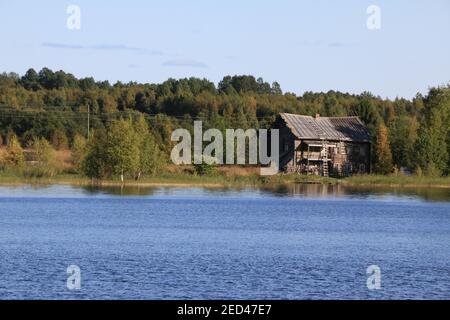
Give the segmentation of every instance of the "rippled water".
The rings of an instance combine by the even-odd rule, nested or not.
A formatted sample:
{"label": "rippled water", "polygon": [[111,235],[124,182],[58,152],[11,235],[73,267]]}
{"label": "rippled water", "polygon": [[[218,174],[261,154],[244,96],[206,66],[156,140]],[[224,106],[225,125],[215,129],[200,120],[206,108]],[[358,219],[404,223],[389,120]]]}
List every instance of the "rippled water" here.
{"label": "rippled water", "polygon": [[[78,188],[65,186],[41,187],[0,187],[0,299],[300,299],[450,299],[450,195],[448,190],[429,190],[356,189],[300,185],[266,190],[224,190],[157,188],[153,189],[131,188]],[[381,291],[368,291],[366,268],[377,264],[381,269]],[[78,265],[81,269],[81,289],[73,292],[66,287],[68,265]]]}

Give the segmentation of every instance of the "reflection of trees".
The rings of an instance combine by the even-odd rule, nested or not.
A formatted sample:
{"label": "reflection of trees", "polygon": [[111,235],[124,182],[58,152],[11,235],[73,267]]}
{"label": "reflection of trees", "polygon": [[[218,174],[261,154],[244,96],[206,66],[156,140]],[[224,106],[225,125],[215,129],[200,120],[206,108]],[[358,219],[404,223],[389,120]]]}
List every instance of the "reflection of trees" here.
{"label": "reflection of trees", "polygon": [[261,188],[263,191],[276,196],[300,196],[314,198],[353,197],[359,198],[388,197],[411,198],[421,199],[427,201],[435,201],[450,202],[450,188],[414,188],[404,187],[400,188],[396,187],[384,187],[376,186],[372,187],[335,185],[309,184],[287,184]]}
{"label": "reflection of trees", "polygon": [[311,184],[287,184],[285,185],[280,185],[273,188],[268,188],[263,190],[273,193],[275,195],[298,196],[302,196],[314,198],[331,197],[340,197],[346,195],[344,187],[339,185],[333,185]]}
{"label": "reflection of trees", "polygon": [[426,201],[441,202],[450,202],[450,188],[417,187],[416,188],[410,187],[385,187],[377,186],[375,187],[347,187],[349,193],[370,196],[390,196],[408,198],[418,198]]}
{"label": "reflection of trees", "polygon": [[151,196],[158,193],[167,196],[172,196],[178,193],[182,195],[193,195],[229,197],[234,197],[245,194],[251,194],[259,190],[271,196],[299,196],[313,198],[338,198],[342,197],[357,198],[392,197],[421,199],[427,201],[433,201],[450,202],[450,189],[446,188],[413,188],[385,187],[375,186],[373,187],[361,186],[329,185],[315,184],[282,184],[280,185],[264,186],[259,189],[245,188],[241,187],[205,188],[198,187],[189,189],[183,189],[167,187],[117,186],[86,186],[82,187],[83,191],[88,195],[101,195],[128,196]]}
{"label": "reflection of trees", "polygon": [[97,195],[101,194],[121,196],[147,196],[152,195],[156,192],[157,188],[152,187],[130,186],[84,186],[83,189],[88,195]]}

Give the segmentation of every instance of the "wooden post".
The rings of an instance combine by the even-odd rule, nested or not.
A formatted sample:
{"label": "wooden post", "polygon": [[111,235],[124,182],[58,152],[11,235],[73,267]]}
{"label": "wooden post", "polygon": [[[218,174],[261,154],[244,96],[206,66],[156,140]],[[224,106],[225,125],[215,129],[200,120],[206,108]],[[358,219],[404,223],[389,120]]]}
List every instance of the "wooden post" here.
{"label": "wooden post", "polygon": [[309,158],[310,160],[310,146],[308,143],[307,154],[307,167],[306,172],[307,170],[307,175],[309,175],[309,170],[310,162]]}

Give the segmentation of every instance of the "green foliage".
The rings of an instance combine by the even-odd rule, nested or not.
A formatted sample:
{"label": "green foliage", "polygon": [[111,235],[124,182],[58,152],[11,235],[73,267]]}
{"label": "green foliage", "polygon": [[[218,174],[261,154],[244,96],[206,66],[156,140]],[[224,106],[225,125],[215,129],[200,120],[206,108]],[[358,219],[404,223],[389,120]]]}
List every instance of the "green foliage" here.
{"label": "green foliage", "polygon": [[448,173],[450,168],[449,164],[450,146],[450,87],[445,88],[431,89],[429,94],[425,100],[426,107],[421,118],[417,148],[417,159],[418,163],[425,171],[427,175],[434,176],[438,176],[444,173]]}
{"label": "green foliage", "polygon": [[155,173],[161,166],[163,162],[163,158],[152,134],[150,133],[148,125],[142,115],[134,124],[131,120],[120,120],[112,123],[108,128],[106,135],[98,134],[94,134],[86,149],[86,155],[82,162],[82,171],[89,177],[95,179],[100,179],[114,175],[119,175],[122,182],[127,177],[131,177],[138,179],[143,175],[150,175]]}
{"label": "green foliage", "polygon": [[135,178],[138,179],[144,174],[150,175],[155,174],[158,170],[162,168],[163,161],[163,157],[156,142],[154,136],[150,132],[149,127],[145,120],[144,116],[140,116],[134,126],[136,141],[139,150],[138,157],[139,158]]}
{"label": "green foliage", "polygon": [[81,168],[83,173],[88,177],[92,179],[101,179],[109,175],[108,168],[107,169],[108,161],[106,151],[106,138],[103,132],[97,131],[91,134],[91,138],[89,142],[86,147],[86,153],[81,163]]}
{"label": "green foliage", "polygon": [[361,101],[357,107],[357,114],[366,125],[374,136],[377,131],[381,122],[381,118],[379,112],[378,112],[373,98],[368,94],[364,94]]}
{"label": "green foliage", "polygon": [[393,169],[392,154],[388,137],[388,131],[386,127],[381,123],[378,127],[375,146],[374,147],[375,152],[374,167],[374,172],[381,174],[388,174],[392,173]]}
{"label": "green foliage", "polygon": [[139,144],[138,146],[136,135],[133,129],[130,121],[124,120],[116,121],[108,128],[107,137],[105,144],[107,163],[111,170],[111,174],[120,175],[122,182],[126,174],[132,174],[138,170],[139,162]]}
{"label": "green foliage", "polygon": [[54,150],[50,143],[44,138],[40,138],[35,140],[31,146],[34,154],[34,159],[35,163],[34,167],[39,176],[48,176],[50,177],[55,175],[58,171],[56,167]]}
{"label": "green foliage", "polygon": [[216,168],[214,167],[216,166],[205,163],[201,163],[203,164],[198,164],[194,165],[194,169],[196,174],[201,176],[210,175],[214,173]]}
{"label": "green foliage", "polygon": [[[413,170],[419,165],[426,174],[450,174],[450,87],[432,88],[426,96],[418,95],[412,100],[400,99],[390,100],[377,97],[367,92],[358,95],[331,91],[324,93],[305,92],[301,97],[291,93],[283,93],[279,84],[275,82],[271,84],[262,79],[247,75],[225,76],[217,87],[208,80],[195,78],[171,79],[159,84],[122,83],[118,82],[112,85],[106,81],[97,81],[90,77],[78,79],[69,73],[44,68],[38,72],[30,68],[23,76],[11,73],[0,74],[0,135],[8,140],[8,132],[15,132],[22,144],[28,146],[37,138],[44,138],[52,142],[56,149],[66,148],[67,137],[73,137],[78,133],[87,134],[87,106],[90,106],[90,128],[96,132],[102,132],[113,123],[122,119],[135,119],[142,114],[148,124],[149,137],[138,142],[138,149],[154,150],[155,159],[134,155],[129,167],[123,169],[126,174],[137,178],[142,174],[152,174],[160,161],[158,157],[167,158],[173,145],[169,136],[175,128],[191,128],[194,119],[202,119],[204,128],[217,128],[222,131],[226,128],[270,128],[279,112],[328,116],[359,116],[369,128],[376,143],[379,124],[386,126],[389,131],[388,139],[392,148],[393,164],[397,167],[407,167]],[[94,176],[117,174],[120,167],[116,158],[113,165],[104,163]],[[87,155],[95,149],[89,143]],[[107,158],[115,159],[116,155],[109,154]],[[375,152],[374,158],[384,158]]]}
{"label": "green foliage", "polygon": [[419,125],[415,117],[404,116],[400,116],[393,119],[389,128],[389,140],[391,144],[394,163],[399,167],[415,168],[415,150],[418,133],[417,134]]}
{"label": "green foliage", "polygon": [[82,164],[86,155],[87,149],[87,143],[85,138],[79,134],[76,134],[73,139],[72,148],[72,158],[73,164],[74,166],[77,171],[81,171],[82,169]]}
{"label": "green foliage", "polygon": [[48,141],[44,138],[40,138],[35,140],[32,146],[32,148],[35,154],[34,158],[36,162],[40,165],[47,165],[52,164],[52,162],[54,158],[54,150]]}

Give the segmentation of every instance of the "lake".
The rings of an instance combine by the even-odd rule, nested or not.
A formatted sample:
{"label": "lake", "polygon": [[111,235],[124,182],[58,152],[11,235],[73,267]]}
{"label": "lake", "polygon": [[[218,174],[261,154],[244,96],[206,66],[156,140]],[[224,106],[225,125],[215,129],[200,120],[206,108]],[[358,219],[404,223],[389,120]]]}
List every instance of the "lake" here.
{"label": "lake", "polygon": [[[450,189],[434,189],[346,188],[342,186],[292,185],[261,189],[147,188],[128,187],[94,188],[63,186],[35,187],[0,187],[0,299],[450,299]],[[80,290],[69,290],[67,286],[67,267],[77,265],[81,270]],[[377,265],[381,273],[381,290],[369,290],[367,267]]]}

